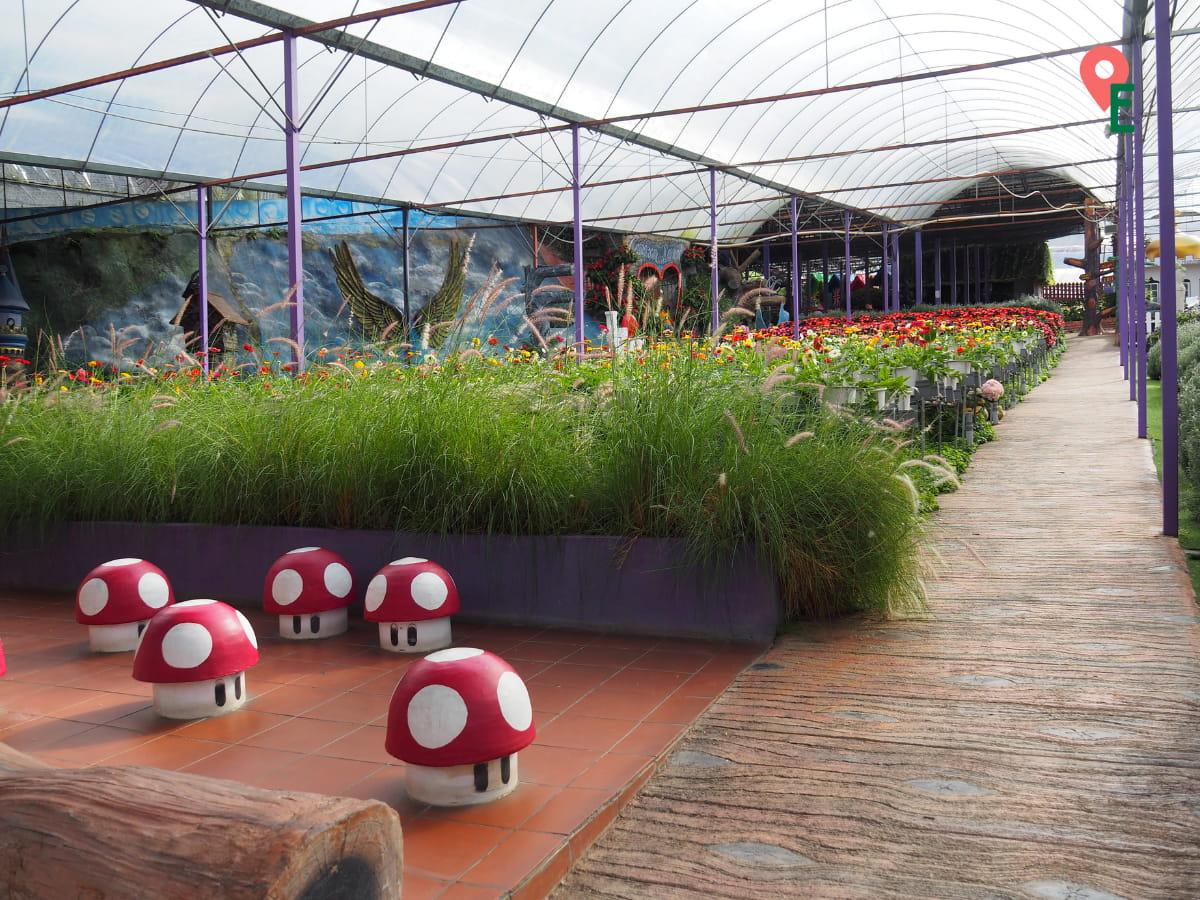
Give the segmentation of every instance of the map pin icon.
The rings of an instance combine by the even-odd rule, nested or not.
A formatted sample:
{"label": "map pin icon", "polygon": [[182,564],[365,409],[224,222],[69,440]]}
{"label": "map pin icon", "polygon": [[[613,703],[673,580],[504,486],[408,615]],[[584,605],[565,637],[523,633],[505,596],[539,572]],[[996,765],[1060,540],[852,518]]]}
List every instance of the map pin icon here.
{"label": "map pin icon", "polygon": [[[1114,83],[1125,83],[1129,73],[1129,65],[1124,55],[1118,48],[1111,46],[1098,46],[1087,52],[1080,63],[1080,76],[1088,91],[1101,109],[1107,111],[1111,101],[1110,85]],[[1097,73],[1097,67],[1104,62],[1108,62],[1112,67],[1112,74],[1103,77]]]}

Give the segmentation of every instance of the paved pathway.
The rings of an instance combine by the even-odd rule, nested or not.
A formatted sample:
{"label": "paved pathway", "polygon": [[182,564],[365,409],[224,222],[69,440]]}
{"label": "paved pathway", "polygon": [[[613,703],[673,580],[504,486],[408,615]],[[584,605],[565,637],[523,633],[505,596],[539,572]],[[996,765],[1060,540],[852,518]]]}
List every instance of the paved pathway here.
{"label": "paved pathway", "polygon": [[553,894],[554,900],[573,898],[1041,898],[1045,900],[1183,900],[1200,896],[1200,622],[1176,541],[1162,537],[1160,496],[1147,442],[1136,438],[1134,407],[1109,338],[1077,338],[1052,379],[1007,414],[998,441],[981,447],[960,492],[944,497],[929,538],[929,614],[900,621],[840,623],[786,636],[709,709],[609,831]]}

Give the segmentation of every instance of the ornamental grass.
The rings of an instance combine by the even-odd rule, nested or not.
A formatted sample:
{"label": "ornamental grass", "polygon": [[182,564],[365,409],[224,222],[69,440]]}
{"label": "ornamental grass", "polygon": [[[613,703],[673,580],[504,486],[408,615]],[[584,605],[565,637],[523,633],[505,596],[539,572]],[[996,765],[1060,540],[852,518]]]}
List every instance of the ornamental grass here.
{"label": "ornamental grass", "polygon": [[499,361],[470,350],[437,364],[408,365],[386,358],[324,363],[295,378],[267,364],[211,381],[188,365],[151,375],[146,367],[129,377],[61,376],[10,390],[0,409],[0,481],[6,488],[0,531],[70,520],[276,525],[502,535],[579,534],[682,538],[693,561],[720,565],[739,554],[757,553],[776,575],[789,619],[824,618],[859,611],[886,613],[922,605],[918,549],[922,526],[912,475],[928,481],[954,477],[936,462],[912,460],[901,423],[878,424],[820,402],[821,387],[769,376],[774,364],[760,351],[679,343],[620,360],[576,361],[515,351]]}

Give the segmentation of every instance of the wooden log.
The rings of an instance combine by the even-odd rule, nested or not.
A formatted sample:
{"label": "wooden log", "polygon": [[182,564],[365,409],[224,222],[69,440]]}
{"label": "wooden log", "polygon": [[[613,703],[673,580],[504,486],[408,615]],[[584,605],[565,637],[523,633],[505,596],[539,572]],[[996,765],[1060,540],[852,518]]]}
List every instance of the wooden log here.
{"label": "wooden log", "polygon": [[217,897],[227,900],[358,900],[362,898],[399,898],[401,888],[402,833],[398,814],[382,802],[260,789],[228,781],[141,767],[104,767],[51,770],[0,743],[0,895],[13,899]]}

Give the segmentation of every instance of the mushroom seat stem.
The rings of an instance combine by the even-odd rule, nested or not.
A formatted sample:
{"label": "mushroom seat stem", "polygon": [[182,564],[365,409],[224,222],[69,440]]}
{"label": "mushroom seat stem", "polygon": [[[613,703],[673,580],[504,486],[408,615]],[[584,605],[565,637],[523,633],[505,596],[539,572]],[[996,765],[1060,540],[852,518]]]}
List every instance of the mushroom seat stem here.
{"label": "mushroom seat stem", "polygon": [[89,625],[89,647],[94,652],[114,653],[135,650],[139,638],[149,619],[138,621],[105,625]]}
{"label": "mushroom seat stem", "polygon": [[247,697],[246,676],[244,671],[219,678],[196,682],[168,683],[157,683],[153,685],[153,704],[156,712],[164,718],[193,719],[222,714],[238,709],[246,703]]}
{"label": "mushroom seat stem", "polygon": [[442,767],[424,766],[408,763],[405,770],[405,790],[414,800],[436,806],[447,807],[472,805],[496,800],[512,792],[519,783],[517,753],[473,765],[461,765]]}

